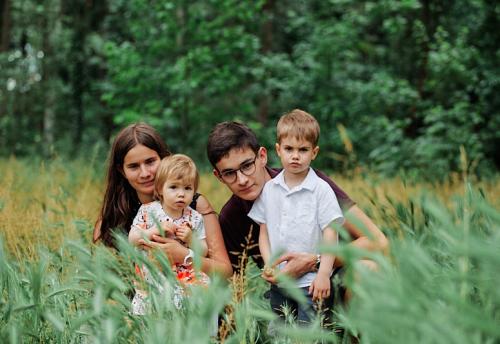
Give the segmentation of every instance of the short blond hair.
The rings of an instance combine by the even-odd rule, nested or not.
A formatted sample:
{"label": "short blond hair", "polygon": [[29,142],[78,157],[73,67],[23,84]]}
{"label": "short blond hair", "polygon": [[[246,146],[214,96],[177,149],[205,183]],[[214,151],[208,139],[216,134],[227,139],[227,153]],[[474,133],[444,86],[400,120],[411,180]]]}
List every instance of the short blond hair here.
{"label": "short blond hair", "polygon": [[179,180],[186,183],[193,183],[194,191],[195,193],[197,191],[199,183],[199,173],[193,160],[189,157],[183,154],[175,154],[170,156],[169,156],[162,159],[160,165],[157,170],[155,178],[155,188],[154,195],[157,200],[162,200],[161,191],[165,183],[168,179],[175,180]]}
{"label": "short blond hair", "polygon": [[293,137],[299,139],[304,139],[313,144],[313,146],[317,146],[320,133],[320,128],[316,119],[308,113],[299,109],[295,109],[285,114],[279,119],[277,126],[277,142],[281,144],[281,140],[287,137]]}

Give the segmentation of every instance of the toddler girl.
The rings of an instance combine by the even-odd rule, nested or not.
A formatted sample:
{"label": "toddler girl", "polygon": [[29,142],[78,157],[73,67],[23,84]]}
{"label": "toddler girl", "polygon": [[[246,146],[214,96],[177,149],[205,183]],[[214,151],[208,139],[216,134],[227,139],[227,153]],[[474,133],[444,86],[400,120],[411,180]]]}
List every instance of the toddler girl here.
{"label": "toddler girl", "polygon": [[[193,234],[200,243],[202,256],[206,255],[207,249],[206,238],[202,215],[189,206],[193,199],[199,183],[199,176],[195,165],[192,159],[185,155],[177,154],[163,158],[155,176],[155,201],[141,205],[133,221],[129,236],[129,242],[137,246],[140,239],[144,238],[150,240],[153,234],[158,235],[161,231],[157,224],[161,224],[165,236],[174,238],[189,248],[189,253],[182,264],[173,264],[172,269],[180,285],[173,286],[173,301],[176,308],[180,309],[185,286],[190,284],[207,285],[210,281],[208,276],[202,272],[195,272],[192,265],[193,252],[190,248],[193,240]],[[161,294],[169,287],[167,279],[161,273],[156,280],[146,266],[137,266],[135,270],[144,282],[157,288]],[[132,303],[132,314],[143,315],[147,313],[149,306],[147,292],[136,287],[135,294]]]}

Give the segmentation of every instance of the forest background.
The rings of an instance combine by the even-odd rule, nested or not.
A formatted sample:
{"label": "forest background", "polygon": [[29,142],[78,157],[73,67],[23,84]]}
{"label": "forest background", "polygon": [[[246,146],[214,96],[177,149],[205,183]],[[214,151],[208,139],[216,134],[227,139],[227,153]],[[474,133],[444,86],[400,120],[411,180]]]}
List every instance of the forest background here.
{"label": "forest background", "polygon": [[[314,343],[320,341],[350,343],[355,336],[362,343],[500,343],[500,253],[499,171],[500,115],[500,3],[492,0],[390,0],[368,1],[340,0],[281,1],[197,0],[0,0],[0,342],[202,343],[213,342],[205,325],[216,311],[224,316],[217,341],[223,343]],[[273,316],[263,295],[267,287],[254,264],[245,275],[234,276],[230,284],[215,278],[207,293],[193,293],[184,316],[178,316],[168,299],[156,294],[155,312],[142,318],[128,315],[134,263],[143,256],[125,246],[118,256],[103,246],[89,244],[102,197],[107,151],[116,132],[130,122],[146,121],[159,130],[172,151],[190,154],[202,171],[200,188],[218,211],[230,194],[210,173],[205,151],[207,135],[216,122],[239,119],[253,128],[262,144],[273,150],[276,121],[283,112],[299,107],[313,114],[321,124],[320,155],[313,165],[329,173],[382,230],[391,243],[388,256],[360,252],[344,243],[323,249],[341,258],[362,282],[344,279],[354,296],[348,307],[334,307],[335,325],[340,332],[283,328],[277,337],[268,336],[267,325]],[[376,274],[358,269],[356,260],[367,255],[380,265]],[[169,270],[166,259],[159,257],[164,272]],[[271,165],[280,165],[273,152]]]}
{"label": "forest background", "polygon": [[373,1],[332,0],[326,1],[248,1],[226,0],[209,1],[83,0],[1,0],[0,5],[0,156],[85,157],[97,151],[102,162],[116,130],[133,121],[147,121],[159,130],[173,151],[191,154],[202,168],[206,168],[205,146],[208,133],[215,123],[225,120],[241,120],[255,129],[264,146],[273,147],[276,120],[283,113],[298,106],[318,118],[322,131],[320,143],[322,151],[315,166],[330,172],[363,169],[389,175],[403,172],[431,179],[443,179],[452,171],[459,170],[459,149],[463,146],[469,158],[469,171],[481,177],[491,176],[500,167],[500,156],[497,152],[500,134],[499,4],[494,1],[395,0]]}

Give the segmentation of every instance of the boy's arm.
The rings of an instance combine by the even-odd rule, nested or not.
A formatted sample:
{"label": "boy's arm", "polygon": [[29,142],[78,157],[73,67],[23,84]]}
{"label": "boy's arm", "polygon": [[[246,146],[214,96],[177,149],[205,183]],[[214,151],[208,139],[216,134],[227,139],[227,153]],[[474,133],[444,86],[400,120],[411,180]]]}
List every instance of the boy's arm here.
{"label": "boy's arm", "polygon": [[[316,276],[309,289],[309,294],[312,294],[312,300],[318,300],[323,299],[329,297],[331,292],[330,287],[330,277],[333,269],[335,258],[332,254],[322,253],[320,260],[320,265]],[[336,231],[329,227],[326,227],[323,231],[323,243],[332,246],[337,244],[338,238]]]}
{"label": "boy's arm", "polygon": [[[320,265],[318,270],[318,274],[324,274],[329,277],[333,269],[334,264],[335,260],[335,256],[331,254],[327,254],[323,253],[320,258]],[[323,243],[329,246],[333,246],[337,245],[338,241],[338,236],[336,231],[332,227],[328,227],[323,230]]]}
{"label": "boy's arm", "polygon": [[268,232],[267,225],[263,223],[260,225],[259,242],[259,248],[262,258],[264,262],[264,268],[261,276],[270,283],[276,283],[275,265],[270,261],[271,257],[271,249],[270,245]]}
{"label": "boy's arm", "polygon": [[[380,252],[384,254],[388,254],[389,246],[388,240],[383,233],[373,222],[357,205],[352,205],[345,214],[346,219],[343,226],[349,233],[354,240],[348,244],[357,248],[374,252]],[[340,259],[336,259],[334,267],[343,265]],[[358,226],[358,225],[368,231],[368,235],[364,234],[362,230]]]}
{"label": "boy's arm", "polygon": [[262,257],[266,266],[269,265],[270,255],[270,246],[268,233],[267,229],[267,225],[263,223],[263,224],[260,225],[259,244],[259,249]]}
{"label": "boy's arm", "polygon": [[[329,184],[329,185],[334,192],[343,210],[346,220],[344,226],[351,236],[353,240],[350,244],[358,248],[370,251],[378,251],[385,254],[388,254],[388,240],[382,232],[373,222],[339,186],[325,174],[320,171],[316,170],[315,171],[319,177]],[[338,258],[335,263],[335,267],[341,265],[341,262]],[[369,235],[364,234],[361,228],[366,228],[369,233]]]}
{"label": "boy's arm", "polygon": [[[355,205],[350,208],[346,214],[346,219],[344,226],[349,232],[354,239],[352,244],[358,247],[371,251],[380,251],[387,254],[388,246],[388,241],[386,237],[383,233],[363,211],[356,205]],[[357,222],[369,232],[371,238],[368,238],[357,225],[353,222]],[[349,219],[353,220],[352,223]]]}
{"label": "boy's arm", "polygon": [[[371,251],[376,251],[387,254],[388,250],[388,240],[379,228],[373,222],[357,205],[353,205],[344,213],[346,220],[343,226],[345,227],[353,238],[353,241],[349,244],[361,249],[365,249]],[[308,253],[287,253],[279,258],[276,263],[280,263],[286,261],[287,263],[281,272],[293,278],[297,278],[308,272],[314,271],[316,263],[316,255]],[[363,234],[363,233],[354,222],[357,222],[371,233],[372,237],[370,238]],[[334,267],[342,266],[343,262],[337,257],[334,263]]]}

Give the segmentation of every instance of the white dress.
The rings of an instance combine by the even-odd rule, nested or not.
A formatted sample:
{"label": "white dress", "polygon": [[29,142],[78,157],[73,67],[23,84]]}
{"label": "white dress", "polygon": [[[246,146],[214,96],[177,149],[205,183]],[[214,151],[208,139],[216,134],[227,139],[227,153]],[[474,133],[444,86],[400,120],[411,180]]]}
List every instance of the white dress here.
{"label": "white dress", "polygon": [[[209,278],[204,272],[195,272],[192,265],[177,264],[173,264],[172,269],[177,278],[177,282],[173,287],[162,273],[157,274],[156,279],[146,266],[136,266],[136,273],[141,281],[156,289],[162,294],[169,288],[173,288],[173,302],[177,309],[181,308],[185,285],[207,285],[211,282]],[[181,217],[174,219],[165,213],[159,201],[155,201],[141,205],[133,221],[132,226],[147,231],[153,229],[156,225],[156,223],[169,222],[179,225],[187,223],[190,226],[195,237],[201,240],[206,238],[202,215],[190,207],[186,207]],[[148,293],[144,290],[136,286],[135,293],[132,303],[132,314],[137,315],[144,315],[150,311],[150,302],[148,302]],[[147,256],[147,251],[142,253]]]}

